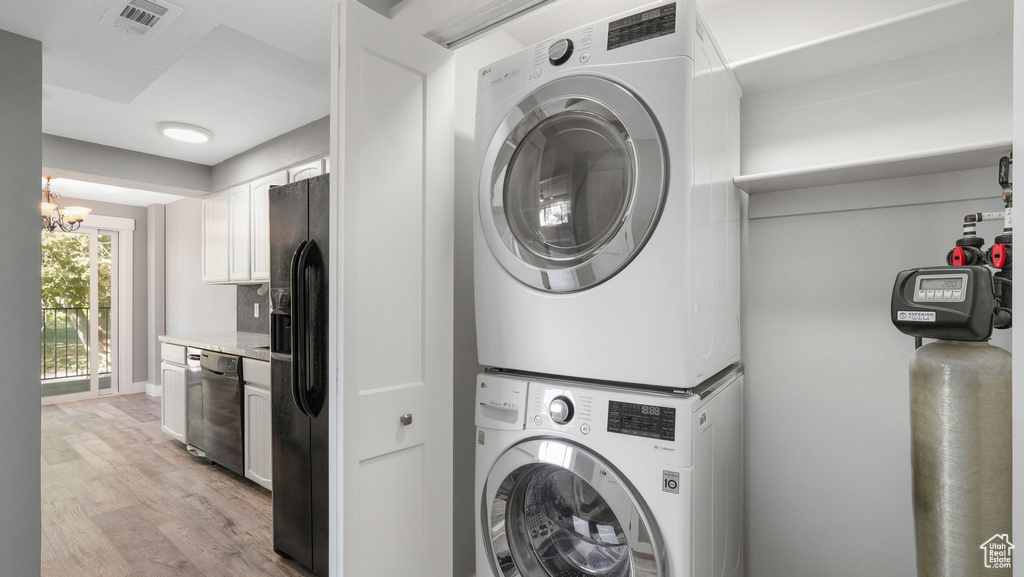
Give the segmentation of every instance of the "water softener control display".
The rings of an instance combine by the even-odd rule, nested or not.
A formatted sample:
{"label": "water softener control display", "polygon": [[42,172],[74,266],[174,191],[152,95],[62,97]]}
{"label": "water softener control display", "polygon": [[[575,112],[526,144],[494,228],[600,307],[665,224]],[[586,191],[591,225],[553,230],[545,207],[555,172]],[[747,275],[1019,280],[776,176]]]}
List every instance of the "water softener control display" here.
{"label": "water softener control display", "polygon": [[609,401],[608,420],[608,431],[623,434],[670,441],[674,441],[676,409],[671,407],[663,407],[616,401]]}
{"label": "water softener control display", "polygon": [[893,291],[891,303],[891,316],[893,324],[903,333],[917,337],[964,341],[984,341],[991,336],[994,322],[993,317],[997,304],[993,288],[992,273],[984,266],[929,267],[905,271],[898,274]]}
{"label": "water softener control display", "polygon": [[954,275],[921,275],[916,278],[915,302],[946,302],[955,301],[960,302],[964,301],[965,287],[969,279],[967,274],[956,274]]}

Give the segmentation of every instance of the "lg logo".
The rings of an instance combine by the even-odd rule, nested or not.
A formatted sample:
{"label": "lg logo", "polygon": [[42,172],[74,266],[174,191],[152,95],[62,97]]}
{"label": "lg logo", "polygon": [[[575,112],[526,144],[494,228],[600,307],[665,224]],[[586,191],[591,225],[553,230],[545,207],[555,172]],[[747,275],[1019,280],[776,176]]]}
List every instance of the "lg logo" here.
{"label": "lg logo", "polygon": [[667,492],[677,494],[679,494],[679,478],[680,476],[678,472],[664,470],[663,473],[663,492]]}

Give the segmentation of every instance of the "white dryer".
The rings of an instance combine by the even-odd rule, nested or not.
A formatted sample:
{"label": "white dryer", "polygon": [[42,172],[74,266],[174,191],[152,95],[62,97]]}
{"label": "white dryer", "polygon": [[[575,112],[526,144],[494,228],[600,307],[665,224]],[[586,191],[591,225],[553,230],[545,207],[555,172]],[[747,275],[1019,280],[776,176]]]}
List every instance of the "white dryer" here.
{"label": "white dryer", "polygon": [[743,576],[743,534],[742,369],[736,364],[690,392],[647,391],[494,373],[481,374],[477,380],[476,527],[476,577],[739,577]]}
{"label": "white dryer", "polygon": [[664,2],[568,32],[480,70],[476,134],[479,175],[474,238],[476,310],[479,362],[486,366],[548,374],[678,388],[692,387],[739,359],[739,192],[731,180],[739,172],[739,85],[721,57],[691,1]]}

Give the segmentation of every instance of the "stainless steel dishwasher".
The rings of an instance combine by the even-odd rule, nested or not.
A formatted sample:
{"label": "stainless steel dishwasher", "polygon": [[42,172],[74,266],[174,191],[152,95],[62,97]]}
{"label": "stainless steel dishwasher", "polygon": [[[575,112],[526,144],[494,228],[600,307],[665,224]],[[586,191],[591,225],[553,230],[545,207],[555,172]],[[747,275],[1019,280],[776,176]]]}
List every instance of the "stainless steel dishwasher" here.
{"label": "stainless steel dishwasher", "polygon": [[206,458],[240,475],[244,475],[243,464],[244,455],[243,442],[243,431],[241,365],[239,356],[226,355],[208,351],[201,351],[200,365],[202,373],[202,394],[203,434]]}

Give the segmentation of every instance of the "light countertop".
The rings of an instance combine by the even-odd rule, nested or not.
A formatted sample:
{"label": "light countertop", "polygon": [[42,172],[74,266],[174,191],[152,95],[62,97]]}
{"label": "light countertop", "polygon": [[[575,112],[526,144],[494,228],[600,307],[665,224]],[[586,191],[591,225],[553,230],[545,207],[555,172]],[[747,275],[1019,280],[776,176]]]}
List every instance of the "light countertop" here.
{"label": "light countertop", "polygon": [[270,361],[270,335],[264,334],[241,332],[218,332],[216,333],[188,334],[184,335],[165,335],[158,337],[161,342],[189,347],[193,347],[265,361]]}

